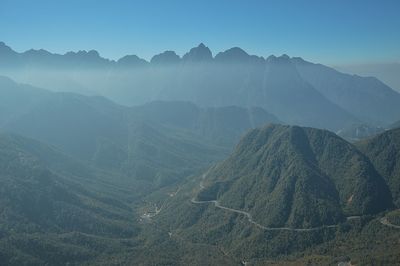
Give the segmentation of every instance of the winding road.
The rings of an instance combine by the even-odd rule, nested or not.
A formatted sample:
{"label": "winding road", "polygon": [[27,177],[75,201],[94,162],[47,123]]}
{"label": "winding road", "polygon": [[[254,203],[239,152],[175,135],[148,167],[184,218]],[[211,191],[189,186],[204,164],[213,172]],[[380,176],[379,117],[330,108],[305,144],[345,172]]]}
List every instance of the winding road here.
{"label": "winding road", "polygon": [[[237,213],[245,216],[249,222],[258,228],[263,230],[270,231],[283,231],[304,232],[308,232],[315,231],[327,228],[334,228],[338,227],[338,224],[332,225],[325,225],[317,227],[309,228],[302,228],[280,227],[270,227],[264,226],[254,221],[250,213],[244,211],[231,208],[221,205],[217,200],[201,201],[196,200],[194,195],[194,197],[190,201],[194,204],[208,204],[213,203],[215,207],[224,210],[231,212]],[[199,182],[200,191],[204,189],[205,187],[203,182],[207,175],[208,174],[203,174],[200,183]],[[360,216],[353,216],[346,218],[349,219],[347,220],[360,218]]]}
{"label": "winding road", "polygon": [[[195,196],[190,200],[194,204],[208,204],[212,203],[217,208],[231,212],[237,213],[245,216],[249,222],[258,228],[263,230],[272,231],[283,231],[304,232],[308,232],[315,231],[327,228],[335,228],[339,226],[338,224],[330,225],[325,225],[317,227],[309,228],[302,228],[280,227],[270,227],[264,226],[254,221],[250,213],[244,211],[231,208],[221,205],[217,200],[201,201],[196,200]],[[388,217],[383,217],[378,220],[382,225],[397,229],[400,229],[400,225],[395,225],[389,222]],[[202,176],[200,183],[199,182],[200,191],[204,189],[205,187],[203,182],[207,175],[207,173]],[[349,221],[362,218],[360,216],[349,216],[345,218]]]}
{"label": "winding road", "polygon": [[[328,225],[324,225],[316,227],[308,228],[303,228],[281,227],[270,227],[264,226],[256,222],[252,217],[250,213],[242,210],[235,209],[221,205],[217,200],[213,200],[203,201],[196,200],[196,195],[191,199],[191,203],[196,204],[214,204],[215,207],[230,212],[237,213],[246,217],[249,223],[253,224],[255,226],[260,229],[268,231],[281,231],[304,232],[309,232],[316,231],[327,228],[335,228],[339,226],[339,224]],[[162,209],[162,207],[159,208],[155,205],[155,212],[151,213],[146,213],[141,216],[141,218],[150,219],[154,217],[159,214]],[[396,229],[400,229],[400,225],[395,225],[389,222],[389,220],[385,217],[383,217],[378,220],[383,225]],[[205,189],[204,182],[208,172],[203,174],[199,184],[200,191]],[[345,218],[349,221],[362,218],[360,216],[349,216]],[[178,194],[181,188],[180,187],[174,192],[169,194],[170,197],[174,197]]]}
{"label": "winding road", "polygon": [[[264,226],[260,224],[253,220],[252,215],[248,212],[241,210],[235,209],[221,205],[219,201],[215,200],[202,201],[196,200],[196,196],[195,196],[190,200],[192,204],[214,204],[215,207],[220,209],[234,213],[245,216],[248,222],[262,230],[269,231],[280,231],[303,232],[311,232],[321,230],[327,228],[338,228],[339,224],[330,225],[326,225],[310,228],[303,228],[281,227],[270,227]],[[158,215],[163,208],[163,205],[160,208],[154,205],[155,211],[150,213],[148,212],[142,215],[141,214],[141,218],[149,219],[149,220]],[[396,229],[400,229],[400,225],[391,224],[387,217],[383,217],[379,219],[380,224]],[[200,190],[198,191],[205,189],[204,182],[208,172],[203,174],[199,184]],[[181,187],[178,187],[176,191],[168,194],[170,197],[174,197],[181,191]],[[345,218],[349,221],[359,219],[362,217],[360,216],[349,216]],[[169,238],[176,237],[180,238],[175,234],[171,231],[167,231]],[[239,262],[243,265],[246,265],[250,262],[243,260]],[[221,249],[222,253],[226,256],[231,257],[230,255],[225,252]]]}
{"label": "winding road", "polygon": [[192,198],[191,201],[194,204],[206,204],[213,203],[215,206],[217,208],[236,213],[246,216],[246,217],[250,223],[259,228],[263,230],[274,231],[284,231],[284,230],[288,231],[303,232],[307,232],[320,230],[326,228],[334,228],[339,226],[337,224],[333,225],[325,225],[317,227],[309,228],[302,228],[280,227],[267,227],[260,224],[254,221],[250,213],[240,210],[234,209],[224,206],[221,205],[217,200],[203,201],[198,201],[194,199],[196,198]]}
{"label": "winding road", "polygon": [[399,225],[395,225],[391,223],[390,222],[387,218],[388,217],[383,217],[379,220],[380,222],[380,223],[386,226],[391,227],[396,229],[400,229],[400,226]]}

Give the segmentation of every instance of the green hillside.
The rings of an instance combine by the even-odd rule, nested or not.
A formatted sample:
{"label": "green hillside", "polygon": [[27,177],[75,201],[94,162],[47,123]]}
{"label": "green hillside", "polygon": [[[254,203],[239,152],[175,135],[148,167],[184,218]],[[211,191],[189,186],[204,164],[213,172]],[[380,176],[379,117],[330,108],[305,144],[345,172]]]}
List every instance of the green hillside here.
{"label": "green hillside", "polygon": [[378,174],[369,160],[352,145],[328,131],[290,126],[270,125],[260,129],[253,130],[244,137],[230,157],[209,173],[206,180],[206,188],[199,194],[198,199],[218,199],[222,205],[250,212],[256,221],[266,226],[277,227],[284,226],[305,228],[323,225],[337,224],[347,216],[371,214],[377,213],[391,207],[391,197],[383,178]]}
{"label": "green hillside", "polygon": [[390,189],[395,203],[397,207],[400,207],[400,128],[389,130],[379,135],[374,137],[357,143],[357,147],[367,155],[378,171],[385,179]]}
{"label": "green hillside", "polygon": [[[304,127],[270,124],[278,119],[261,108],[226,107],[206,108],[185,102],[154,102],[141,106],[123,107],[101,97],[91,97],[70,93],[54,93],[0,79],[0,129],[8,133],[0,133],[0,264],[13,265],[242,265],[246,262],[257,265],[313,264],[335,265],[343,260],[362,265],[367,264],[390,265],[399,259],[395,245],[399,235],[399,212],[392,208],[399,203],[398,168],[399,130],[395,129],[353,145],[330,131]],[[241,138],[232,152],[233,143]]]}
{"label": "green hillside", "polygon": [[247,262],[252,265],[336,265],[340,262],[350,262],[356,265],[395,265],[399,258],[396,245],[400,231],[381,222],[386,220],[398,226],[398,211],[389,212],[393,207],[388,185],[367,157],[360,152],[356,147],[329,131],[293,126],[270,125],[251,131],[242,139],[229,158],[215,165],[196,179],[188,179],[173,198],[164,198],[163,209],[155,219],[157,227],[170,232],[178,238],[197,244],[214,245],[232,255],[239,260]]}
{"label": "green hillside", "polygon": [[[123,193],[118,197],[112,196],[111,189],[101,185],[101,179],[94,177],[91,169],[77,168],[79,163],[69,164],[68,160],[64,160],[64,166],[56,165],[57,158],[67,158],[45,145],[41,145],[35,141],[15,136],[1,134],[0,139],[0,179],[2,185],[0,189],[0,259],[6,265],[42,265],[48,263],[55,265],[64,265],[69,262],[82,262],[99,256],[102,251],[116,249],[123,244],[113,239],[125,238],[128,243],[139,234],[140,230],[131,207],[123,201]],[[100,193],[89,189],[74,181],[77,177],[82,183],[89,177],[92,172],[92,181],[97,181],[96,189],[109,192]],[[42,154],[55,155],[51,162],[47,161]]]}

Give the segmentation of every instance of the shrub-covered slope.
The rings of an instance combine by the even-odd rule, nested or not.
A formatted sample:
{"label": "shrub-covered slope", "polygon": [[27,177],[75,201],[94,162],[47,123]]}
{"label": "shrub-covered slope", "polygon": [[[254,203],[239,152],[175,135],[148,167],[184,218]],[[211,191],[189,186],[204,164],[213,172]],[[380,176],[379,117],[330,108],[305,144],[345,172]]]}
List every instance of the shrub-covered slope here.
{"label": "shrub-covered slope", "polygon": [[395,204],[400,208],[400,128],[389,130],[379,135],[369,139],[362,141],[358,142],[357,145],[361,151],[362,151],[368,156],[375,167],[378,171],[385,179],[391,191]]}
{"label": "shrub-covered slope", "polygon": [[[111,190],[101,185],[101,180],[94,177],[92,171],[79,164],[68,160],[67,157],[48,147],[35,141],[12,135],[0,134],[0,143],[0,257],[2,265],[41,265],[48,263],[55,265],[60,265],[72,261],[77,262],[99,256],[99,250],[108,244],[102,243],[101,239],[109,238],[110,243],[115,238],[134,238],[140,231],[131,207],[123,202],[122,197],[111,197]],[[78,179],[82,183],[90,177],[104,193],[89,190],[74,180]]]}
{"label": "shrub-covered slope", "polygon": [[321,225],[335,224],[343,220],[345,216],[356,215],[373,214],[384,210],[392,206],[389,190],[384,180],[378,173],[368,159],[352,145],[329,131],[291,126],[270,125],[250,132],[241,141],[232,155],[209,173],[205,183],[206,187],[199,195],[199,199],[218,199],[222,205],[250,212],[256,221],[267,226],[313,227]]}

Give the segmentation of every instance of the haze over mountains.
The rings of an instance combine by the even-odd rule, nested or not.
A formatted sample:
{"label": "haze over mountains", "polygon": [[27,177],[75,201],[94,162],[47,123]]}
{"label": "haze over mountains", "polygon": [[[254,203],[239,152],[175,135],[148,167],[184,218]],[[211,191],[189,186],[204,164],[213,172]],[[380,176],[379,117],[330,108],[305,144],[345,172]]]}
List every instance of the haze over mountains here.
{"label": "haze over mountains", "polygon": [[154,56],[149,62],[134,55],[125,56],[117,61],[102,58],[96,51],[67,52],[64,56],[41,50],[30,50],[20,54],[0,42],[0,248],[0,264],[15,265],[265,265],[273,263],[279,265],[330,265],[342,262],[364,265],[373,263],[385,265],[396,264],[400,259],[398,243],[400,220],[399,154],[400,94],[375,78],[344,74],[328,67],[285,55],[265,58],[249,54],[237,47],[213,55],[209,48],[200,43],[181,57],[171,50]]}
{"label": "haze over mountains", "polygon": [[383,81],[392,88],[400,92],[400,63],[393,62],[395,63],[373,63],[357,64],[353,64],[335,65],[334,68],[338,70],[343,72],[355,74],[363,76],[368,76],[375,77]]}
{"label": "haze over mountains", "polygon": [[323,65],[310,63],[300,58],[283,55],[279,57],[271,56],[265,58],[248,54],[238,47],[232,48],[213,56],[211,51],[203,44],[193,48],[181,57],[170,50],[155,56],[148,62],[136,56],[126,56],[117,61],[102,58],[96,51],[69,52],[64,55],[53,54],[43,50],[30,50],[23,53],[17,53],[3,43],[0,43],[0,74],[11,77],[17,81],[31,84],[52,90],[71,91],[94,95],[103,95],[123,105],[137,105],[156,100],[188,101],[204,107],[240,106],[245,107],[261,107],[285,123],[324,128],[336,131],[357,124],[368,124],[372,126],[386,126],[400,119],[400,94],[375,78],[343,74]]}
{"label": "haze over mountains", "polygon": [[286,1],[178,0],[126,1],[38,0],[34,1],[0,0],[0,266],[350,266],[400,266],[400,27],[400,0],[370,1]]}

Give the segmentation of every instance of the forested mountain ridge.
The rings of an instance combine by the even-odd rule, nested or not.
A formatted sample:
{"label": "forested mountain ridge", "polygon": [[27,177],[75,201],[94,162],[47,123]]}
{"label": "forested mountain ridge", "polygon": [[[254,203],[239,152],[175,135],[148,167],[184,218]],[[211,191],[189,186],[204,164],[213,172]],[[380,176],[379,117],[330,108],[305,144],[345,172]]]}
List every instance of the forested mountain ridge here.
{"label": "forested mountain ridge", "polygon": [[312,227],[320,225],[336,224],[347,216],[373,214],[391,208],[392,202],[388,188],[384,180],[376,171],[370,161],[353,146],[331,132],[309,128],[304,128],[293,126],[271,125],[251,131],[242,139],[230,157],[208,173],[205,183],[206,188],[198,195],[198,199],[216,199],[226,206],[249,211],[257,222],[267,226]]}
{"label": "forested mountain ridge", "polygon": [[400,207],[400,128],[395,128],[387,131],[374,137],[361,141],[356,144],[359,149],[367,155],[378,171],[386,180],[388,184],[392,194],[395,203],[397,207]]}
{"label": "forested mountain ridge", "polygon": [[313,263],[324,265],[336,264],[341,260],[358,264],[368,264],[374,261],[394,266],[399,257],[393,246],[400,232],[395,228],[398,223],[398,211],[394,211],[396,198],[390,192],[392,186],[388,179],[359,148],[359,144],[351,144],[333,133],[325,130],[294,126],[268,125],[250,131],[242,139],[228,158],[212,166],[195,180],[189,179],[182,185],[174,196],[165,200],[162,211],[154,219],[159,226],[187,241],[217,245],[249,263],[285,265],[293,260],[302,265]]}

